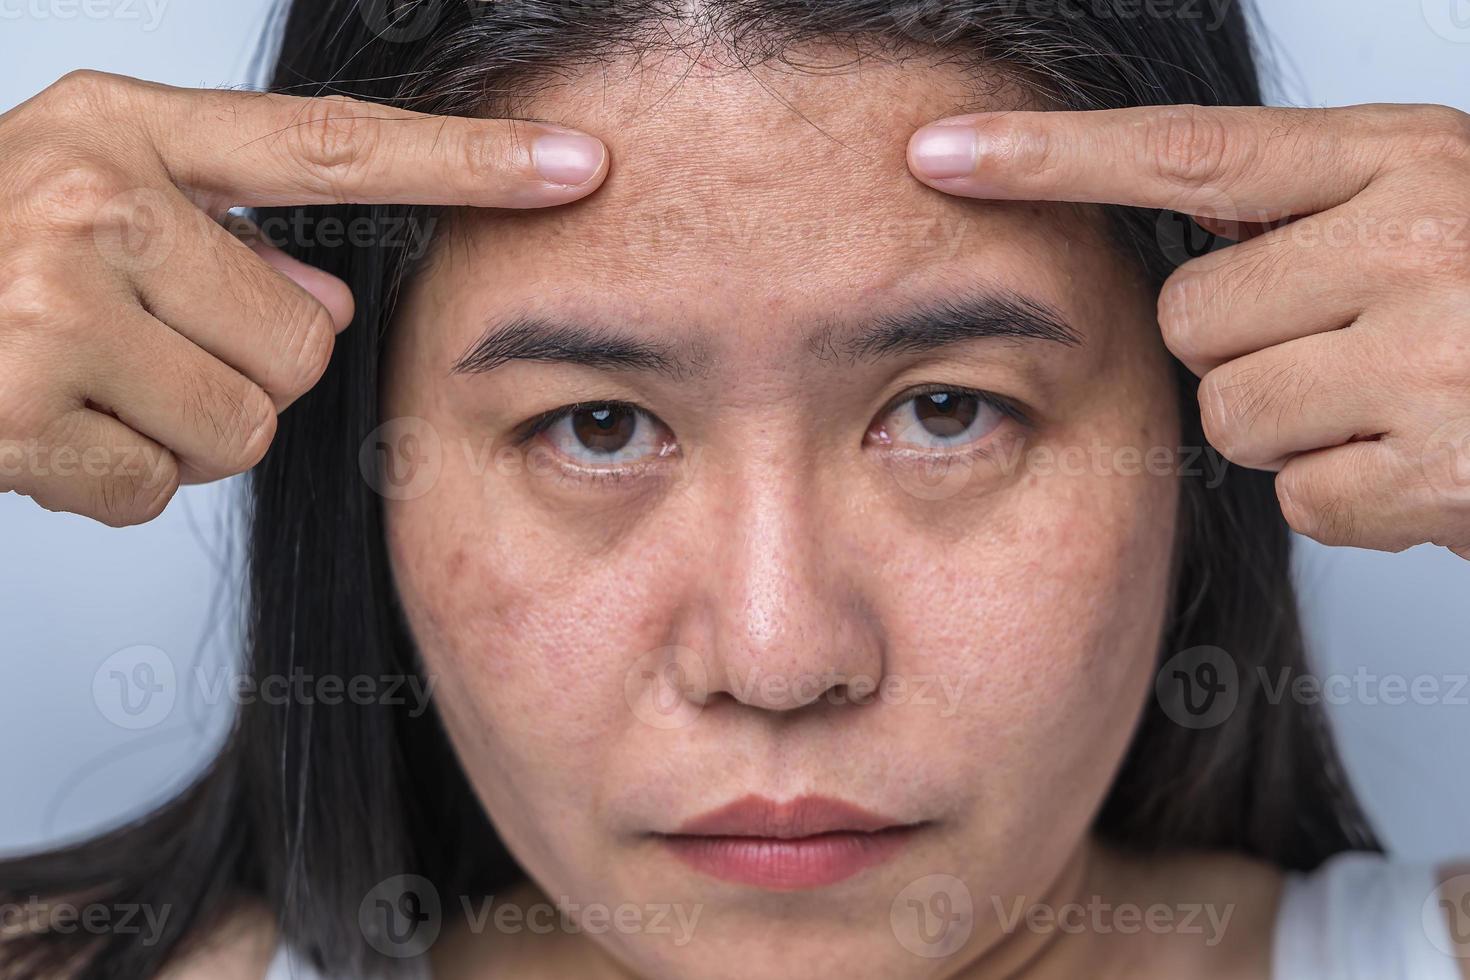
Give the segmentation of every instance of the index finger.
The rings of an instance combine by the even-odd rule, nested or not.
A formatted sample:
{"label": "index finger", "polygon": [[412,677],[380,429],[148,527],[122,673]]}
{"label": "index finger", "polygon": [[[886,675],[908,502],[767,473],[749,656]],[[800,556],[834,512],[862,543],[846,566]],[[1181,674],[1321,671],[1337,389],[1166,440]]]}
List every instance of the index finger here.
{"label": "index finger", "polygon": [[948,118],[918,130],[910,141],[907,159],[915,176],[939,190],[967,197],[1111,204],[1172,210],[1230,220],[1256,221],[1325,211],[1357,196],[1388,161],[1391,135],[1373,106],[1321,110],[1173,105],[1115,110],[981,113]]}
{"label": "index finger", "polygon": [[174,182],[238,206],[279,206],[345,203],[446,205],[527,208],[565,203],[593,192],[606,176],[609,155],[600,139],[570,129],[532,121],[436,116],[343,97],[310,98],[269,93],[188,90],[156,86],[160,111],[146,120],[144,126]]}

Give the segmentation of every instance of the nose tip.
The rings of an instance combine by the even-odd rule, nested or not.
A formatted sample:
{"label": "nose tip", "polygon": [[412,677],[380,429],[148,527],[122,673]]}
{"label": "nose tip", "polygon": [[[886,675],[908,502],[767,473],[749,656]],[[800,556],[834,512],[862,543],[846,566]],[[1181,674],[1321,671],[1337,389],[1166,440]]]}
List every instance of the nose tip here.
{"label": "nose tip", "polygon": [[865,598],[863,572],[851,562],[850,534],[840,519],[817,504],[818,495],[773,492],[748,497],[747,505],[728,516],[740,526],[720,537],[706,598],[714,610],[713,677],[719,691],[746,705],[774,712],[801,709],[835,692],[851,694],[876,689],[884,673],[881,631]]}
{"label": "nose tip", "polygon": [[865,704],[878,686],[879,679],[868,674],[850,675],[831,667],[821,670],[809,670],[798,667],[783,668],[762,666],[738,676],[728,672],[720,691],[740,703],[770,711],[786,712],[801,709],[820,701],[833,704]]}

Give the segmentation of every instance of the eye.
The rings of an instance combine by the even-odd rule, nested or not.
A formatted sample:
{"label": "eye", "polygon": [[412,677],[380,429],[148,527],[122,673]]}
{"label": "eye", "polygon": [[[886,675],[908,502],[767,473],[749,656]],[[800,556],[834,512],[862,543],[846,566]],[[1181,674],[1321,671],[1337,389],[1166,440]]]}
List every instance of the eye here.
{"label": "eye", "polygon": [[673,449],[673,439],[666,427],[649,413],[628,403],[608,402],[573,405],[558,409],[538,419],[529,436],[539,435],[557,451],[574,462],[586,466],[602,466],[640,462],[666,455]]}
{"label": "eye", "polygon": [[963,448],[983,440],[1008,418],[1020,418],[1019,411],[998,397],[984,392],[960,388],[935,387],[908,393],[885,409],[870,432],[879,442],[893,447],[930,451]]}

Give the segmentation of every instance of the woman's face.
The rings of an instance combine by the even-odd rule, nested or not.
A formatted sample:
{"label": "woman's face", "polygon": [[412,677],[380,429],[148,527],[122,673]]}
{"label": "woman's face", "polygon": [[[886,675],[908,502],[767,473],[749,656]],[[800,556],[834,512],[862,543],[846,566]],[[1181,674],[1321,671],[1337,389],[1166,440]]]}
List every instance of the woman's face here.
{"label": "woman's face", "polygon": [[[609,913],[592,939],[643,976],[785,976],[820,960],[836,977],[928,976],[953,969],[954,957],[1026,941],[1003,932],[996,910],[1048,894],[1080,864],[1092,815],[1110,784],[1148,688],[1163,622],[1178,483],[1169,468],[1178,437],[1169,363],[1154,324],[1152,298],[1103,238],[1099,216],[1067,206],[965,202],[924,188],[906,173],[904,144],[915,125],[958,109],[1019,107],[1014,95],[975,101],[975,80],[949,68],[864,64],[834,73],[732,71],[671,57],[580,75],[542,93],[525,112],[601,134],[612,149],[611,179],[588,201],[554,211],[484,213],[458,220],[413,288],[395,328],[383,418],[402,418],[437,477],[386,504],[395,580],[460,759],[507,845],[550,899]],[[870,814],[861,820],[808,797],[842,801]]]}

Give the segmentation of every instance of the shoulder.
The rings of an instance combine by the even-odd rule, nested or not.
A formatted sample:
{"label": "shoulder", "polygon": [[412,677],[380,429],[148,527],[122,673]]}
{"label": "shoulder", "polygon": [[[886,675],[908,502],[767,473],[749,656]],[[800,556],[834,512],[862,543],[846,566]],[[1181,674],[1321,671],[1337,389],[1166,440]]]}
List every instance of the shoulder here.
{"label": "shoulder", "polygon": [[1470,866],[1447,866],[1390,859],[1378,853],[1344,851],[1309,872],[1285,872],[1271,864],[1236,854],[1188,853],[1137,863],[1131,882],[1136,902],[1166,903],[1166,910],[1205,909],[1204,957],[1197,936],[1192,942],[1182,925],[1157,950],[1161,962],[1177,968],[1172,973],[1225,978],[1268,977],[1296,980],[1470,980]]}
{"label": "shoulder", "polygon": [[1313,871],[1289,875],[1283,890],[1275,946],[1275,965],[1281,975],[1311,977],[1410,977],[1420,980],[1462,980],[1470,976],[1470,879],[1467,869],[1391,859],[1377,853],[1347,852],[1335,855]]}
{"label": "shoulder", "polygon": [[160,980],[263,980],[277,949],[279,933],[274,915],[265,904],[253,899],[239,903],[211,929],[204,931],[198,940],[160,976]]}

